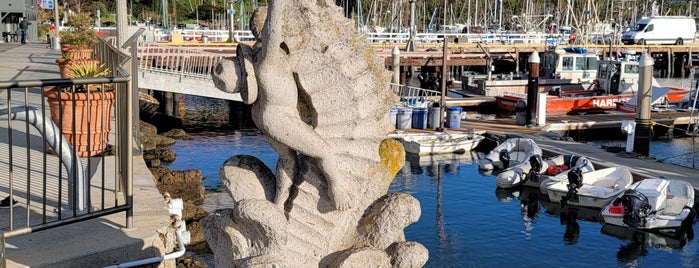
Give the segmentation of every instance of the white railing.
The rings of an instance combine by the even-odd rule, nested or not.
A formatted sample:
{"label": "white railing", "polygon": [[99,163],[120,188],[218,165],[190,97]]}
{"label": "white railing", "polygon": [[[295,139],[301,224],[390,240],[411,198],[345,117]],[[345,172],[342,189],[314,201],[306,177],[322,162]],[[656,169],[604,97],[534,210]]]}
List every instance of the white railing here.
{"label": "white railing", "polygon": [[398,96],[402,98],[416,98],[423,97],[428,98],[441,96],[441,92],[433,90],[425,89],[421,88],[391,83],[391,90]]}
{"label": "white railing", "polygon": [[211,79],[211,72],[224,55],[193,49],[189,49],[182,47],[175,47],[151,45],[140,45],[138,51],[138,67],[140,71],[148,71],[168,74],[184,78],[204,79],[205,80]]}
{"label": "white railing", "polygon": [[[539,32],[525,33],[511,33],[503,32],[501,33],[417,33],[414,38],[414,42],[419,43],[441,43],[444,37],[457,38],[460,43],[476,43],[499,44],[537,43],[564,44],[568,42],[568,34],[548,34]],[[228,30],[176,30],[166,31],[162,30],[156,32],[156,41],[170,41],[172,34],[176,32],[181,34],[186,42],[203,42],[202,36],[206,36],[209,42],[224,42],[228,40],[229,36]],[[410,38],[410,34],[405,32],[397,33],[379,32],[366,32],[367,43],[407,43]],[[237,30],[233,32],[235,42],[254,42],[255,39],[250,30]]]}
{"label": "white railing", "polygon": [[[228,30],[181,30],[161,30],[155,32],[155,41],[160,42],[164,42],[171,41],[171,38],[174,33],[178,33],[182,35],[185,42],[204,42],[204,36],[206,36],[206,41],[211,42],[226,42],[229,38],[230,34]],[[235,30],[233,33],[233,37],[236,42],[254,42],[255,39],[251,31],[245,30]]]}

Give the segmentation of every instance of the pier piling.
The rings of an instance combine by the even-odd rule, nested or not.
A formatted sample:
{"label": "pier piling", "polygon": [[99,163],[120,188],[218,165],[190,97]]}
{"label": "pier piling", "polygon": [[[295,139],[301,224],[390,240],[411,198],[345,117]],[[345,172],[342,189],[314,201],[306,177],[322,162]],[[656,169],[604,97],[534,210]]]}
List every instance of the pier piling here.
{"label": "pier piling", "polygon": [[539,68],[540,60],[538,52],[534,51],[529,58],[529,70],[527,94],[527,101],[526,124],[529,125],[534,125],[533,115],[536,113],[538,88]]}
{"label": "pier piling", "polygon": [[644,156],[648,156],[651,136],[651,113],[650,108],[652,85],[654,59],[645,51],[641,57],[639,65],[640,70],[639,77],[639,87],[637,95],[637,112],[635,120],[636,124],[634,143],[634,152]]}

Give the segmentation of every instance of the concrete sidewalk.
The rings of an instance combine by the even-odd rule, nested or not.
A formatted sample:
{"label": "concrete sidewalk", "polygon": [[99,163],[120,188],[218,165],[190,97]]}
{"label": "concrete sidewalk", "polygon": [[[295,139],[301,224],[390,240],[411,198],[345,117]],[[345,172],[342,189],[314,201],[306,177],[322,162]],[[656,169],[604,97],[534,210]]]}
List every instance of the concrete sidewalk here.
{"label": "concrete sidewalk", "polygon": [[[126,214],[121,213],[6,239],[5,248],[7,267],[100,267],[163,255],[161,249],[163,244],[157,231],[169,225],[169,211],[160,193],[155,186],[154,179],[141,157],[137,156],[133,158],[134,168],[134,228],[126,229]],[[55,61],[60,55],[44,43],[32,43],[25,45],[0,43],[0,81],[51,79],[60,78],[58,65]],[[115,174],[113,157],[106,157],[104,161],[98,161],[92,168],[104,168],[106,174]],[[30,89],[26,102],[30,105],[39,107],[43,101],[38,89]],[[13,163],[16,171],[32,167],[27,159],[17,156]],[[0,189],[6,189],[7,182],[6,173],[0,171]],[[8,153],[0,151],[0,168],[8,163]],[[24,96],[13,90],[12,95],[13,102],[24,102]],[[9,209],[1,209],[0,214],[0,222],[7,222]],[[13,208],[16,216],[21,211],[31,211],[35,208],[20,207]],[[7,132],[3,131],[0,135],[0,147],[6,144]],[[23,219],[15,217],[15,228],[26,226]],[[5,90],[0,90],[0,102],[4,102],[7,98]],[[44,155],[38,148],[31,148],[31,155]],[[43,176],[32,170],[32,178]],[[7,191],[1,190],[0,197],[7,197]],[[6,128],[6,122],[0,122],[0,128]],[[22,180],[22,176],[16,175],[17,180]],[[35,218],[30,220],[33,224],[37,217],[32,214]],[[47,174],[58,172],[47,170]],[[4,223],[3,228],[9,226]],[[29,159],[41,159],[33,157]]]}

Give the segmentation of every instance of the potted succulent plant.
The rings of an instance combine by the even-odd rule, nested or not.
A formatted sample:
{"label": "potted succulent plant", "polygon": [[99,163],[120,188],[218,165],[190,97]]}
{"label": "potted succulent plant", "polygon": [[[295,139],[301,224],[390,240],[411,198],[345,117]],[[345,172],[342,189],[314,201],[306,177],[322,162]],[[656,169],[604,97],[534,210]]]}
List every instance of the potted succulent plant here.
{"label": "potted succulent plant", "polygon": [[[52,120],[58,125],[62,133],[68,140],[74,148],[79,157],[95,156],[103,153],[107,146],[109,133],[111,129],[111,113],[116,95],[112,87],[90,84],[47,88],[44,93],[48,102]],[[74,62],[68,67],[67,74],[69,78],[87,78],[108,76],[110,73],[107,67],[95,60],[79,60]]]}
{"label": "potted succulent plant", "polygon": [[93,21],[90,13],[76,13],[69,16],[66,24],[67,28],[59,33],[61,44],[61,49],[64,56],[70,60],[87,59],[91,59],[92,57],[93,48],[98,42],[98,36],[93,27]]}
{"label": "potted succulent plant", "polygon": [[61,44],[61,51],[63,56],[56,60],[59,66],[60,74],[62,78],[68,77],[67,70],[72,63],[73,62],[79,60],[88,60],[93,58],[94,47],[98,42],[98,36],[92,25],[92,19],[89,13],[76,13],[68,16],[67,28],[59,33]]}

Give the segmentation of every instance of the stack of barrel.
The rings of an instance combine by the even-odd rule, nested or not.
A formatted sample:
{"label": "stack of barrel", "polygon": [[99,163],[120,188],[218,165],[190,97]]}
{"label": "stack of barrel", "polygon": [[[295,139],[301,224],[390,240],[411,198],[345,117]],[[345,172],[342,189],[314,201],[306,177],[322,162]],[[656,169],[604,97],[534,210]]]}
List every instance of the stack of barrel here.
{"label": "stack of barrel", "polygon": [[[389,113],[389,117],[395,128],[400,130],[409,129],[436,129],[440,128],[440,108],[438,102],[427,102],[423,97],[410,99],[402,98],[399,107],[392,108]],[[446,107],[445,128],[456,129],[460,128],[462,107]]]}

